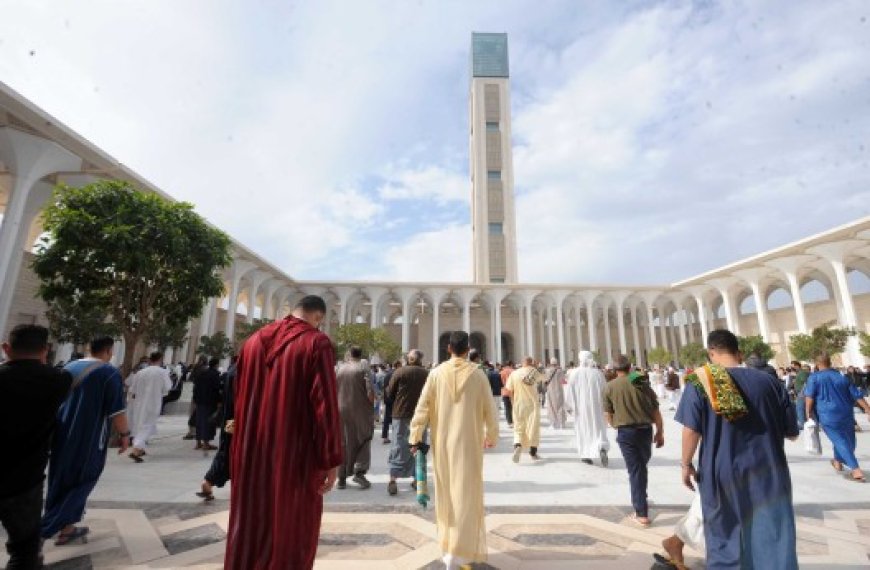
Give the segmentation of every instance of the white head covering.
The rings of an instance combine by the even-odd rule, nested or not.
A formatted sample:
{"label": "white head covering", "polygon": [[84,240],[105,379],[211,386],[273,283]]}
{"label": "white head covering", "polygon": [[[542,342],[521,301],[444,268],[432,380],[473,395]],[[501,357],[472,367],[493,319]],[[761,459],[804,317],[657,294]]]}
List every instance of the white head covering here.
{"label": "white head covering", "polygon": [[589,351],[582,351],[579,353],[578,366],[582,368],[591,368],[595,367],[595,362],[593,354]]}

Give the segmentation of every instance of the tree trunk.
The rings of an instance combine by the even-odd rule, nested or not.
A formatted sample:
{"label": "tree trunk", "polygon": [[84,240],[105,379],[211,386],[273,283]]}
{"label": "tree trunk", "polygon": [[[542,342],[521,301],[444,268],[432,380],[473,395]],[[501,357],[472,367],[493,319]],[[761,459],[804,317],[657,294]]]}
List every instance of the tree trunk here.
{"label": "tree trunk", "polygon": [[122,378],[126,379],[130,374],[132,372],[133,364],[138,357],[137,354],[139,341],[141,334],[125,332],[123,336],[125,344],[125,350],[121,368]]}

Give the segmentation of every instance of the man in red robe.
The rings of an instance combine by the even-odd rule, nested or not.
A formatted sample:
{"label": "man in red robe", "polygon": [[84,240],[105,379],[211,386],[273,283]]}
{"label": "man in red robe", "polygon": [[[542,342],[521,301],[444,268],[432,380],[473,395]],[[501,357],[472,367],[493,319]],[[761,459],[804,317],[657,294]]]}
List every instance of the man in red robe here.
{"label": "man in red robe", "polygon": [[225,564],[227,570],[275,570],[312,568],[315,558],[321,521],[324,494],[331,490],[336,480],[337,468],[342,462],[342,443],[335,374],[335,356],[329,337],[317,329],[327,312],[324,300],[316,296],[307,296],[299,302],[291,315],[260,330],[244,343],[237,365],[235,422],[231,453],[232,492]]}

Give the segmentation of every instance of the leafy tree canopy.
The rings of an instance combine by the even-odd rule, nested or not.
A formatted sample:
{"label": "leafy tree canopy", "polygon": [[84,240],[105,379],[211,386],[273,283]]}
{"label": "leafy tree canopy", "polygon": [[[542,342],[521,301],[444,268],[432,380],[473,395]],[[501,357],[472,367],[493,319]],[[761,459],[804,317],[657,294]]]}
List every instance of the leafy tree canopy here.
{"label": "leafy tree canopy", "polygon": [[233,354],[234,346],[222,330],[210,336],[204,334],[200,339],[200,343],[197,349],[196,353],[210,358],[216,358],[223,359]]}
{"label": "leafy tree canopy", "polygon": [[794,358],[803,361],[812,361],[819,353],[826,352],[832,356],[839,354],[843,352],[849,337],[857,334],[854,329],[834,327],[829,323],[813,329],[810,334],[797,334],[792,336],[789,342],[789,350]]}
{"label": "leafy tree canopy", "polygon": [[377,356],[385,362],[393,362],[401,357],[401,346],[389,334],[384,328],[371,329],[366,323],[350,323],[338,327],[333,336],[336,346],[337,354],[339,359],[343,358],[352,346],[359,346],[362,350],[365,358],[370,358]]}
{"label": "leafy tree canopy", "polygon": [[701,365],[707,362],[707,350],[699,341],[687,344],[680,349],[679,357],[682,364],[694,367]]}
{"label": "leafy tree canopy", "polygon": [[275,322],[271,319],[253,319],[252,323],[242,323],[237,326],[235,337],[235,347],[237,352],[240,349],[242,344],[252,335],[259,330],[270,323]]}
{"label": "leafy tree canopy", "polygon": [[860,332],[859,334],[860,350],[861,354],[866,357],[870,358],[870,334],[864,332]]}
{"label": "leafy tree canopy", "polygon": [[165,352],[169,348],[181,348],[188,339],[187,323],[167,323],[156,323],[152,329],[146,334],[145,339],[147,343],[156,345],[161,352]]}
{"label": "leafy tree canopy", "polygon": [[671,362],[673,357],[669,351],[662,347],[657,347],[652,349],[648,352],[647,359],[649,363],[663,366],[667,365]]}
{"label": "leafy tree canopy", "polygon": [[112,322],[107,320],[107,312],[101,304],[94,304],[81,295],[70,298],[57,298],[48,304],[46,315],[49,324],[48,328],[53,338],[62,343],[71,343],[77,349],[99,336],[110,336],[115,337],[119,334],[119,330]]}
{"label": "leafy tree canopy", "polygon": [[759,355],[763,360],[768,361],[775,357],[775,352],[769,344],[765,342],[761,335],[751,335],[738,337],[739,349],[742,354],[746,357],[754,353]]}
{"label": "leafy tree canopy", "polygon": [[156,194],[139,191],[128,183],[117,181],[99,181],[79,188],[62,185],[57,188],[52,201],[44,211],[44,228],[48,235],[38,246],[33,268],[41,282],[39,294],[50,305],[58,300],[86,299],[88,308],[102,307],[108,317],[119,329],[125,341],[124,374],[129,372],[140,341],[155,333],[155,327],[174,327],[198,315],[207,299],[223,293],[223,282],[217,271],[231,262],[229,237],[205,223],[189,203],[173,203]]}

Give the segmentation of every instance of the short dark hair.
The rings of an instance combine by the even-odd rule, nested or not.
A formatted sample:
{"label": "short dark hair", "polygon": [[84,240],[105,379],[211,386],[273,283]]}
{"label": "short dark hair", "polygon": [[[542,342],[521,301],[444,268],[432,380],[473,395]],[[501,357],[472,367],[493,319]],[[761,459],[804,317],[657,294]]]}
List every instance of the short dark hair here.
{"label": "short dark hair", "polygon": [[799,361],[795,360],[794,359],[791,363],[792,366],[795,366],[799,368],[801,367],[801,363]]}
{"label": "short dark hair", "polygon": [[832,364],[830,355],[827,351],[823,351],[814,356],[814,361],[817,366],[820,365],[825,367],[830,368]]}
{"label": "short dark hair", "polygon": [[306,313],[314,313],[319,312],[324,314],[328,311],[324,300],[320,296],[314,295],[307,295],[298,301],[295,308],[300,309]]}
{"label": "short dark hair", "polygon": [[618,355],[614,360],[612,364],[613,369],[617,371],[624,372],[629,372],[631,369],[631,361],[627,356],[623,355]]}
{"label": "short dark hair", "polygon": [[468,359],[473,362],[477,362],[480,358],[480,354],[478,350],[476,349],[471,349],[468,354]]}
{"label": "short dark hair", "polygon": [[460,331],[452,331],[449,336],[448,343],[448,347],[451,348],[452,353],[456,355],[465,355],[469,350],[469,335],[464,331],[458,330]]}
{"label": "short dark hair", "polygon": [[214,367],[218,365],[220,361],[220,359],[216,357],[213,357],[208,361],[209,367]]}
{"label": "short dark hair", "polygon": [[155,362],[160,361],[163,357],[163,353],[159,351],[155,351],[150,353],[149,357],[149,361],[151,362]]}
{"label": "short dark hair", "polygon": [[90,343],[89,348],[91,354],[97,354],[101,353],[114,346],[115,341],[112,337],[108,336],[102,336],[93,339]]}
{"label": "short dark hair", "polygon": [[31,324],[21,324],[14,327],[11,331],[9,337],[9,343],[11,350],[17,353],[30,354],[40,352],[47,348],[49,332],[47,328],[39,325]]}
{"label": "short dark hair", "polygon": [[357,346],[352,346],[350,349],[350,356],[353,358],[358,359],[362,358],[363,352],[361,347]]}
{"label": "short dark hair", "polygon": [[709,333],[707,340],[707,345],[709,349],[728,353],[734,355],[739,354],[739,345],[737,337],[730,331],[726,329],[718,329]]}

